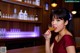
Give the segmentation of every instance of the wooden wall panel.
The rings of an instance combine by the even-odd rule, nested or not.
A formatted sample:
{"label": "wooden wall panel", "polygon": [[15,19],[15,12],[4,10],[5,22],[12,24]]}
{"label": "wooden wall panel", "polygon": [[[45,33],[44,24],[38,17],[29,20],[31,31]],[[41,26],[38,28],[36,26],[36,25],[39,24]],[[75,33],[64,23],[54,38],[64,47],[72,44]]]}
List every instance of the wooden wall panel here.
{"label": "wooden wall panel", "polygon": [[34,31],[34,27],[37,25],[33,24],[27,23],[16,22],[12,22],[4,21],[0,21],[0,28],[6,28],[7,31],[10,31],[10,29],[20,29],[22,31]]}
{"label": "wooden wall panel", "polygon": [[74,26],[72,27],[75,29],[73,29],[75,37],[80,37],[80,17],[76,17],[78,18],[74,18],[73,21]]}

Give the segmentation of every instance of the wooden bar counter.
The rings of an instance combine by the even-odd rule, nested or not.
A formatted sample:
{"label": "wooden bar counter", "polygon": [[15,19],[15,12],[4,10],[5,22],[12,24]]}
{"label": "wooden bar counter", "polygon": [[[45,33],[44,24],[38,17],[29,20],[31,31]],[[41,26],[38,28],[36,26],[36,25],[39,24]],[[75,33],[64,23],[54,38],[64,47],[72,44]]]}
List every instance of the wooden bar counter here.
{"label": "wooden bar counter", "polygon": [[[17,49],[8,50],[7,53],[45,53],[45,46],[43,45],[40,46],[28,47]],[[77,53],[80,53],[80,52],[79,49],[80,51],[80,46],[77,46],[76,49]]]}
{"label": "wooden bar counter", "polygon": [[7,53],[45,53],[45,47],[43,46],[35,46],[33,47],[29,47],[25,48],[27,47],[23,48],[17,49],[8,50]]}

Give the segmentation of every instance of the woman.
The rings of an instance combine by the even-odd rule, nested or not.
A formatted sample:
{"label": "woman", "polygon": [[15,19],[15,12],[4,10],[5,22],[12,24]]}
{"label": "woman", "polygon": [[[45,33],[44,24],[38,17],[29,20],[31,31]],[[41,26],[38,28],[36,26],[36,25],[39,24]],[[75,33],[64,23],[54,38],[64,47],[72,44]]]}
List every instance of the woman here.
{"label": "woman", "polygon": [[50,39],[52,34],[49,28],[44,34],[45,40],[45,47],[46,53],[76,53],[75,48],[75,43],[73,39],[73,35],[71,33],[67,28],[67,27],[69,23],[70,18],[71,20],[70,15],[70,13],[67,9],[63,8],[59,8],[61,9],[57,9],[52,12],[51,17],[51,24],[54,29],[54,32],[57,33],[58,33],[55,37],[55,39],[51,45],[50,44]]}

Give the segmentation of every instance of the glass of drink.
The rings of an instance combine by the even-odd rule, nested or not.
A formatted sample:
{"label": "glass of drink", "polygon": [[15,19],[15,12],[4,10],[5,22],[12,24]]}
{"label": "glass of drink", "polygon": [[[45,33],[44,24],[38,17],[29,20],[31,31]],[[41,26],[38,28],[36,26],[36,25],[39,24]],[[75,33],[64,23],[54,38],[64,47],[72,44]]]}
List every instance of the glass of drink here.
{"label": "glass of drink", "polygon": [[49,30],[52,31],[55,29],[51,26],[53,25],[48,25]]}

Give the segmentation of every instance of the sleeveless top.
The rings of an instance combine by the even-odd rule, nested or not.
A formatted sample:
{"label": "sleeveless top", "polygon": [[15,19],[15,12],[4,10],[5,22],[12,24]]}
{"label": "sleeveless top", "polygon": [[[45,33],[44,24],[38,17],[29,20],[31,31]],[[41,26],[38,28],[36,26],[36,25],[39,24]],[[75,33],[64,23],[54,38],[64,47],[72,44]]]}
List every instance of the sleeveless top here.
{"label": "sleeveless top", "polygon": [[53,53],[67,53],[66,48],[66,47],[71,46],[75,46],[75,43],[72,36],[68,35],[64,35],[58,43],[55,39],[54,42]]}

